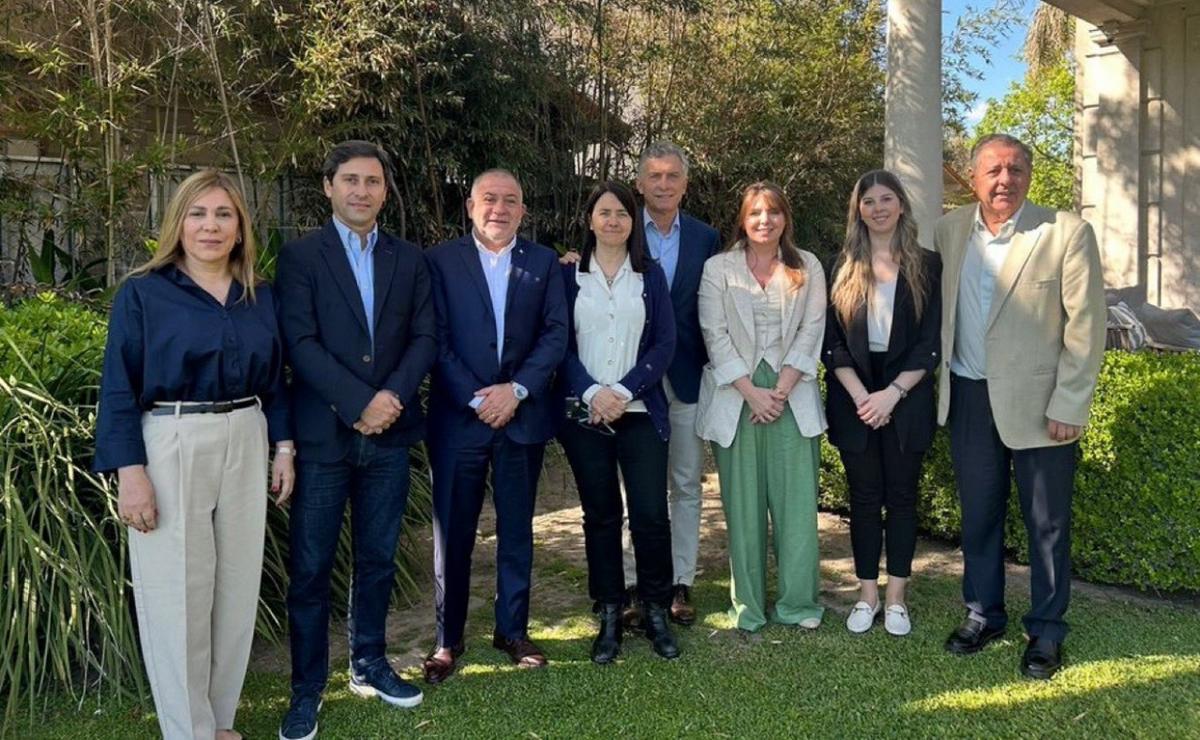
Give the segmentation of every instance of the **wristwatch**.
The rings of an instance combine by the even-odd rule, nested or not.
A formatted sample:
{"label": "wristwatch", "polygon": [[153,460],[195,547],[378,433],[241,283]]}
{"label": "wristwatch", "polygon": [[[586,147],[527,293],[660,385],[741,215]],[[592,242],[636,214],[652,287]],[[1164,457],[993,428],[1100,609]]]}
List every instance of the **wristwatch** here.
{"label": "wristwatch", "polygon": [[525,400],[528,396],[528,390],[522,385],[514,381],[511,384],[515,398],[519,401]]}

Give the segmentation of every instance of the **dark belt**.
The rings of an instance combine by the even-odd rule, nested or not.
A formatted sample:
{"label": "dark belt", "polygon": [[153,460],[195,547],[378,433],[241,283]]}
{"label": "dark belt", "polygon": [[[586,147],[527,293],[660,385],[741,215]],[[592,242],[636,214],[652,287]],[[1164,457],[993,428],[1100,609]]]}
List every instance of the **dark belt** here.
{"label": "dark belt", "polygon": [[161,405],[157,405],[148,412],[152,415],[163,416],[216,413],[227,413],[237,410],[256,406],[260,401],[255,397],[231,401],[203,402],[182,402],[178,404],[166,402]]}

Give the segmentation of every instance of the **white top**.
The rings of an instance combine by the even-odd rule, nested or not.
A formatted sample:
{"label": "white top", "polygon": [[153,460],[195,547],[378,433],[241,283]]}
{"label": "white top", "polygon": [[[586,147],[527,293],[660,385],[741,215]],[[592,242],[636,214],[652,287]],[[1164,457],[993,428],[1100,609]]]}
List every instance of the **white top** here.
{"label": "white top", "polygon": [[785,352],[782,333],[784,321],[784,311],[787,304],[785,293],[790,282],[781,263],[775,270],[765,287],[760,285],[747,266],[754,288],[751,292],[756,336],[755,356],[751,368],[751,375],[760,362],[764,360],[777,373],[782,369]]}
{"label": "white top", "polygon": [[[633,399],[633,394],[618,382],[636,365],[638,349],[646,319],[644,299],[644,275],[633,271],[628,255],[616,274],[610,287],[593,253],[589,271],[577,270],[576,282],[579,287],[574,306],[574,325],[579,359],[596,383],[585,391],[581,400],[587,404],[602,387],[608,386],[626,399]],[[646,412],[645,403],[640,400],[629,400],[626,412]]]}
{"label": "white top", "polygon": [[972,379],[986,379],[986,332],[996,281],[1009,251],[1019,218],[1024,208],[1023,204],[1009,221],[1005,222],[994,236],[987,228],[977,208],[972,230],[966,246],[958,288],[954,345],[950,367],[953,374]]}
{"label": "white top", "polygon": [[884,352],[888,350],[893,319],[894,306],[897,283],[897,278],[886,282],[876,282],[872,291],[867,309],[867,331],[869,352]]}

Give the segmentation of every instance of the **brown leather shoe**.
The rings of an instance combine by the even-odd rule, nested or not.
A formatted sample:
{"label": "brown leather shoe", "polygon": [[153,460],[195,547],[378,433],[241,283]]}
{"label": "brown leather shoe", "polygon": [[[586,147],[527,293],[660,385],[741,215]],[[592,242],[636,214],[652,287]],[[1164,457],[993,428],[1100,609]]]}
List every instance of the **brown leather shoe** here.
{"label": "brown leather shoe", "polygon": [[456,669],[456,661],[465,651],[465,646],[460,644],[451,648],[449,656],[437,656],[437,649],[423,660],[423,668],[424,680],[431,685],[440,684],[452,675]]}
{"label": "brown leather shoe", "polygon": [[527,638],[513,639],[506,638],[496,633],[493,639],[493,647],[505,652],[516,665],[523,668],[540,668],[547,666],[547,661],[543,652],[537,645]]}
{"label": "brown leather shoe", "polygon": [[695,608],[690,604],[690,586],[678,584],[674,588],[674,593],[669,612],[671,621],[684,626],[690,626],[695,622],[696,616]]}

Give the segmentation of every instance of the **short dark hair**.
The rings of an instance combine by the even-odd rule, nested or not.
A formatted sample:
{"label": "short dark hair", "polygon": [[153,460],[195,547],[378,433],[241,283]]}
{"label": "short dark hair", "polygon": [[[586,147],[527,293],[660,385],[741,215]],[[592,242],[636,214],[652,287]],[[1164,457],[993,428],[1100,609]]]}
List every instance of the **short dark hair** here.
{"label": "short dark hair", "polygon": [[396,186],[394,180],[394,168],[392,159],[385,149],[375,143],[363,140],[347,140],[336,145],[328,154],[322,166],[322,176],[325,181],[332,183],[333,179],[341,165],[355,158],[374,158],[380,162],[388,189],[395,195],[397,194]]}
{"label": "short dark hair", "polygon": [[583,216],[585,223],[585,239],[581,254],[579,271],[590,271],[590,262],[596,246],[596,235],[588,226],[597,202],[607,193],[612,193],[629,213],[633,223],[627,246],[632,269],[636,272],[643,273],[648,269],[648,261],[641,210],[637,208],[635,198],[631,189],[618,181],[607,181],[599,184],[593,189],[583,209]]}
{"label": "short dark hair", "polygon": [[985,147],[994,144],[1002,144],[1016,148],[1021,152],[1025,159],[1027,168],[1032,172],[1034,155],[1030,147],[1016,137],[1003,133],[990,133],[980,138],[971,149],[970,156],[971,169],[975,168],[979,152]]}

